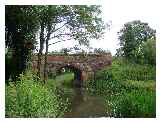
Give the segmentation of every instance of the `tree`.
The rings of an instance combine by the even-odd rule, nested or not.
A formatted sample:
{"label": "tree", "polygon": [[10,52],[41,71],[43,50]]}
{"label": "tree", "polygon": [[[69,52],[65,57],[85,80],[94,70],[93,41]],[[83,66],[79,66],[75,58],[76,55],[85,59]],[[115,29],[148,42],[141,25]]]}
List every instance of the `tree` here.
{"label": "tree", "polygon": [[121,51],[121,53],[119,52],[117,53],[121,54],[128,59],[132,59],[132,60],[136,61],[141,57],[142,53],[142,51],[141,53],[143,43],[147,41],[149,39],[153,39],[151,38],[155,39],[156,38],[155,33],[157,32],[153,29],[149,27],[148,23],[144,23],[138,20],[137,20],[130,22],[126,23],[122,29],[118,33],[119,38],[120,42],[120,46],[121,46],[119,51]]}
{"label": "tree", "polygon": [[104,24],[100,16],[101,11],[100,10],[100,6],[90,5],[91,6],[83,5],[85,6],[75,5],[63,5],[43,6],[28,6],[6,6],[6,48],[13,48],[15,52],[15,56],[18,74],[20,74],[25,68],[26,63],[29,52],[35,45],[36,41],[35,36],[37,31],[39,36],[39,42],[40,46],[38,53],[38,74],[40,77],[41,67],[42,54],[44,47],[44,43],[46,47],[44,67],[44,77],[46,77],[47,61],[48,48],[50,45],[69,40],[77,40],[80,45],[89,45],[89,40],[93,38],[99,38],[103,35],[103,31],[105,28]]}
{"label": "tree", "polygon": [[[46,74],[47,70],[46,66],[47,62],[48,46],[64,41],[71,40],[76,40],[78,41],[81,46],[81,44],[85,45],[89,45],[89,40],[93,38],[99,39],[103,34],[103,31],[105,28],[104,24],[100,16],[99,16],[101,12],[100,10],[100,6],[90,5],[92,6],[82,5],[84,6],[76,5],[72,6],[66,5],[60,6],[62,5],[59,5],[55,6],[38,6],[37,10],[39,11],[40,32],[40,47],[38,55],[38,73],[40,77],[41,55],[42,57],[43,46],[46,41],[45,65],[44,66],[44,74]],[[53,42],[48,41],[52,39]],[[46,76],[47,75],[44,75],[44,80]],[[53,41],[54,38],[55,41]]]}
{"label": "tree", "polygon": [[71,50],[67,48],[62,48],[60,51],[60,53],[67,55],[68,55],[68,54]]}
{"label": "tree", "polygon": [[94,51],[95,54],[103,54],[109,52],[109,51],[104,50],[101,48],[95,48]]}
{"label": "tree", "polygon": [[122,51],[123,53],[122,48],[118,48],[117,50],[116,48],[116,52],[115,56],[118,57],[122,57],[123,55]]}
{"label": "tree", "polygon": [[144,58],[144,62],[148,64],[155,65],[156,63],[156,40],[154,39],[150,39],[146,41],[143,45],[143,49],[142,50]]}
{"label": "tree", "polygon": [[[31,52],[29,51],[35,47],[32,46],[36,43],[35,38],[36,33],[38,28],[35,19],[36,21],[36,17],[34,12],[33,11],[32,6],[13,6],[8,5],[6,6],[5,7],[5,45],[6,49],[10,50],[11,55],[10,59],[7,58],[7,54],[9,53],[6,53],[6,62],[8,62],[7,60],[10,60],[10,64],[8,64],[6,63],[6,80],[8,80],[11,75],[13,81],[16,77],[17,76],[24,71],[26,67],[26,63],[28,59],[28,54]],[[14,64],[14,67],[10,66]],[[13,72],[9,72],[10,69]]]}

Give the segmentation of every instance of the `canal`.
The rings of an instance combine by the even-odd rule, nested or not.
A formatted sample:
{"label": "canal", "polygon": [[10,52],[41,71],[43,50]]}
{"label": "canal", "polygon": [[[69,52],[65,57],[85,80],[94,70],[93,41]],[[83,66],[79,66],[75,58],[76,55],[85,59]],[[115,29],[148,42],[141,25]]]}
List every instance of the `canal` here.
{"label": "canal", "polygon": [[71,100],[71,103],[69,108],[70,110],[64,114],[64,117],[69,118],[81,118],[98,117],[104,117],[106,113],[105,110],[105,99],[103,97],[90,95],[86,90],[85,88],[79,88],[73,87],[75,88],[71,88],[65,91],[65,94],[69,94],[67,95],[70,96]]}
{"label": "canal", "polygon": [[[61,91],[56,94],[65,100],[68,99],[68,108],[66,112],[65,112],[63,117],[66,118],[86,118],[103,117],[107,117],[105,103],[105,98],[104,96],[100,96],[89,92],[88,88],[87,88],[83,86],[76,85],[73,83],[78,82],[73,80],[74,77],[74,74],[70,75],[71,74],[64,74],[66,75],[61,75],[56,77],[56,81],[61,84],[58,87],[58,91]],[[73,78],[69,78],[71,75]],[[67,81],[64,81],[64,79],[66,80],[67,78]]]}

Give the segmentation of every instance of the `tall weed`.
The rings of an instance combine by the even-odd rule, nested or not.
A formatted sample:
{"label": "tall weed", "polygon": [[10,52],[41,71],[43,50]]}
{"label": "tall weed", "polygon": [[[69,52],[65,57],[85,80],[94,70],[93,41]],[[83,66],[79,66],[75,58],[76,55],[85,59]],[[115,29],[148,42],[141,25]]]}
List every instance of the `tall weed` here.
{"label": "tall weed", "polygon": [[65,105],[64,104],[60,98],[44,85],[43,85],[40,83],[34,81],[34,78],[32,73],[28,73],[27,71],[27,73],[23,75],[22,73],[20,76],[20,80],[15,83],[17,84],[11,83],[8,85],[6,85],[6,117],[62,117],[64,112],[66,109]]}
{"label": "tall weed", "polygon": [[155,93],[152,91],[142,90],[143,89],[139,90],[125,91],[119,95],[110,97],[110,99],[107,98],[106,101],[106,108],[110,117],[124,117],[131,118],[135,117],[138,118],[138,117],[142,118],[147,117],[147,118],[152,117],[156,117],[156,104]]}
{"label": "tall weed", "polygon": [[128,62],[127,60],[121,59],[114,59],[111,67],[103,69],[103,70],[97,72],[94,80],[88,82],[88,86],[89,90],[88,91],[94,94],[102,95],[106,97],[106,107],[107,115],[111,117],[155,117],[156,115],[156,98],[155,87],[156,71],[155,66],[147,65],[141,65],[133,63]]}

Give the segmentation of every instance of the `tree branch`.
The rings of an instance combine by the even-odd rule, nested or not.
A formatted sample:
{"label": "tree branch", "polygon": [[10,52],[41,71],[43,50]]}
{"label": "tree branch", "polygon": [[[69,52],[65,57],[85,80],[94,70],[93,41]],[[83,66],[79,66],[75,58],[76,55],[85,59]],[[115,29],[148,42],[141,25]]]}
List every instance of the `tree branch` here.
{"label": "tree branch", "polygon": [[69,35],[67,36],[71,35],[71,36],[73,35],[69,33],[65,33],[63,34],[59,34],[50,38],[51,39],[58,37],[57,38],[60,36],[62,36]]}
{"label": "tree branch", "polygon": [[49,44],[47,45],[49,46],[57,43],[62,42],[69,40],[71,40],[71,38],[69,39],[64,40],[62,39],[56,42]]}
{"label": "tree branch", "polygon": [[60,29],[64,27],[65,25],[69,23],[70,22],[67,22],[60,27],[52,31],[51,32],[51,33],[55,32]]}
{"label": "tree branch", "polygon": [[[67,24],[70,22],[67,22],[60,27],[54,30],[54,29],[49,32],[50,35],[55,32],[62,28]],[[44,37],[47,38],[47,37],[48,36]],[[55,38],[54,36],[53,38]],[[50,39],[52,39],[51,37]]]}

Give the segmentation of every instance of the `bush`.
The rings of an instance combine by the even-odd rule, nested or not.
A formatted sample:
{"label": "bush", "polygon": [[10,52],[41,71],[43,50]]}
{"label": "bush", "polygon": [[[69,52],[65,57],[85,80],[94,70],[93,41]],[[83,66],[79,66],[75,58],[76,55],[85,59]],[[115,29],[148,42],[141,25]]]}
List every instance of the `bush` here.
{"label": "bush", "polygon": [[129,117],[127,118],[134,117],[156,117],[156,105],[155,92],[144,90],[132,90],[131,92],[125,91],[123,94],[111,97],[111,98],[109,101],[107,97],[106,104],[106,108],[108,111],[108,115],[114,117]]}
{"label": "bush", "polygon": [[52,71],[50,72],[48,72],[48,78],[50,79],[54,79],[56,76],[56,72]]}
{"label": "bush", "polygon": [[143,58],[144,62],[144,63],[154,65],[156,64],[156,40],[154,39],[150,39],[146,41],[143,45],[143,49],[142,52],[143,50],[144,60]]}
{"label": "bush", "polygon": [[117,60],[113,61],[112,66],[109,70],[113,76],[114,79],[119,81],[134,80],[142,81],[155,80],[156,78],[156,70],[155,66],[149,65],[141,65],[133,63],[130,63],[130,62],[123,59],[115,59]]}
{"label": "bush", "polygon": [[8,85],[6,85],[6,92],[5,96],[6,100],[6,117],[61,117],[66,109],[65,105],[60,98],[53,93],[51,89],[50,91],[46,86],[41,84],[41,83],[34,82],[34,79],[32,74],[30,73],[26,73],[25,75],[21,74],[19,79],[21,79],[15,83],[17,84],[11,83]]}
{"label": "bush", "polygon": [[132,80],[128,80],[122,83],[125,88],[129,90],[136,89],[144,89],[148,90],[155,91],[156,87],[156,82],[154,80],[144,81],[138,81]]}
{"label": "bush", "polygon": [[106,114],[111,117],[155,117],[156,115],[156,102],[155,83],[156,73],[155,66],[147,65],[132,64],[126,60],[122,59],[113,59],[112,67],[99,71],[96,73],[95,80],[93,81],[88,82],[88,91],[94,94],[95,95],[96,94],[105,96],[106,100]]}
{"label": "bush", "polygon": [[87,85],[88,89],[89,88],[88,90],[94,94],[102,95],[111,94],[117,94],[115,93],[120,92],[122,86],[120,82],[117,80],[113,78],[112,71],[111,73],[109,69],[107,70],[103,70],[99,72],[98,71],[95,77],[95,80],[89,81]]}
{"label": "bush", "polygon": [[[155,67],[150,65],[146,65],[132,64],[127,61],[123,59],[114,59],[112,65],[112,67],[107,68],[97,72],[95,76],[95,80],[89,81],[87,86],[91,92],[101,95],[108,93],[114,93],[119,92],[123,89],[124,85],[125,84],[129,82],[127,81],[142,81],[141,83],[144,81],[145,82],[148,84],[146,81],[155,81],[156,77],[155,73],[156,73]],[[141,84],[143,85],[146,83]],[[128,87],[127,85],[126,87]]]}

